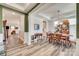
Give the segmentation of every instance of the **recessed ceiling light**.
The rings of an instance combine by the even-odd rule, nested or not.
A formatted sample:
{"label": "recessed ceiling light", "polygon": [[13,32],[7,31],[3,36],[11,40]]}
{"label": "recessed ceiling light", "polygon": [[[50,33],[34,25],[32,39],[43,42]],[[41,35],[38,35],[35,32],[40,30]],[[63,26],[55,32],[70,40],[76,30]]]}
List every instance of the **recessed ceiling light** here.
{"label": "recessed ceiling light", "polygon": [[15,15],[15,12],[12,12],[12,15]]}

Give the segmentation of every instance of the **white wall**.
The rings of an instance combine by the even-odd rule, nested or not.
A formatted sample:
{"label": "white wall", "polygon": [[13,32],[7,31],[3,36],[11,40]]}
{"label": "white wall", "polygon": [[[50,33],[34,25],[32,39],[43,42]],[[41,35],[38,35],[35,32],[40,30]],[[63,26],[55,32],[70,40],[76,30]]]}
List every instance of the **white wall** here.
{"label": "white wall", "polygon": [[71,36],[70,36],[70,40],[76,40],[77,39],[76,34],[76,18],[71,18],[73,19],[68,19],[70,22],[70,29],[69,27],[70,31],[70,35],[73,35]]}
{"label": "white wall", "polygon": [[71,36],[70,36],[70,40],[76,40],[76,25],[70,25],[70,35],[73,35]]}
{"label": "white wall", "polygon": [[48,31],[54,32],[55,28],[54,27],[54,21],[48,21],[48,28],[49,30]]}

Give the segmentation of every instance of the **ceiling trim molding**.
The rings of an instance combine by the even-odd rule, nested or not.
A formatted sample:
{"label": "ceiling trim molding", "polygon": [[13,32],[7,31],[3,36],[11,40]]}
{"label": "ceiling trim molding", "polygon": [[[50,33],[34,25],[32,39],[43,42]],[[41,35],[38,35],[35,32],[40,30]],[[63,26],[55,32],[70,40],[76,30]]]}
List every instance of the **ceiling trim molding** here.
{"label": "ceiling trim molding", "polygon": [[6,6],[0,5],[1,6],[4,8],[14,11],[20,13],[28,15],[31,11],[37,7],[40,3],[37,3],[31,10],[26,13],[22,12],[18,10],[13,9]]}
{"label": "ceiling trim molding", "polygon": [[28,14],[37,7],[40,3],[37,3],[31,10],[26,13],[27,14]]}
{"label": "ceiling trim molding", "polygon": [[28,14],[23,12],[10,8],[2,5],[0,5],[0,6],[2,6],[4,8],[17,12],[23,14]]}

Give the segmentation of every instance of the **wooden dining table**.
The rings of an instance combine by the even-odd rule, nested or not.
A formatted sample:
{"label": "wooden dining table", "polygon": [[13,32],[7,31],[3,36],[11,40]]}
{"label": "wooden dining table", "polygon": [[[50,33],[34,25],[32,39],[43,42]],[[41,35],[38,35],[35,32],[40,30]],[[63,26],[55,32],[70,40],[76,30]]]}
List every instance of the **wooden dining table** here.
{"label": "wooden dining table", "polygon": [[76,44],[76,42],[74,41],[69,40],[70,38],[68,37],[72,36],[70,34],[60,33],[49,33],[51,34],[47,34],[49,35],[47,36],[50,44],[51,43],[53,42],[56,43],[61,43],[62,44],[63,43],[65,45],[69,45],[70,47],[73,43]]}

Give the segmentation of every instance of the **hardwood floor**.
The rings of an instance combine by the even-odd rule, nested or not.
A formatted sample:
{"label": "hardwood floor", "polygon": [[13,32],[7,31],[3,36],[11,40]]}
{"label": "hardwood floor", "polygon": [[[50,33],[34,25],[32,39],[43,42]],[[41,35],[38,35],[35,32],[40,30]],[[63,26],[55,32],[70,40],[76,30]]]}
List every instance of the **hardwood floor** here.
{"label": "hardwood floor", "polygon": [[29,46],[26,45],[22,46],[16,47],[12,49],[7,50],[7,56],[76,56],[74,55],[78,56],[79,54],[78,52],[79,48],[76,48],[76,46],[70,47],[72,48],[67,48],[56,46],[51,43],[51,45],[48,41],[44,40],[42,41],[41,41],[37,43],[32,44]]}

